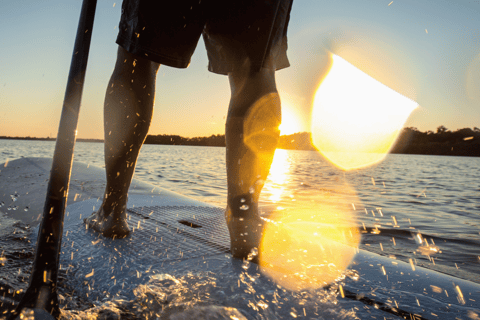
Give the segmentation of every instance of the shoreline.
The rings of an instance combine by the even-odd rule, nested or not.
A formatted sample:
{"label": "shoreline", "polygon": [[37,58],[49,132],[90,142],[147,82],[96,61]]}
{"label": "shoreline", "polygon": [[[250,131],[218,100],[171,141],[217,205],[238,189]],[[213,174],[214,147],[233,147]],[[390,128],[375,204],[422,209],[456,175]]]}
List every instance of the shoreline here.
{"label": "shoreline", "polygon": [[[453,132],[447,130],[437,131],[437,133],[429,132],[421,132],[414,128],[408,127],[403,129],[389,153],[393,154],[451,156],[474,157],[480,157],[480,132],[477,128],[471,129],[467,128],[458,130]],[[221,147],[225,147],[225,135],[212,135],[208,137],[201,137],[185,138],[178,135],[148,135],[144,144],[165,145],[200,146]],[[277,149],[308,151],[317,151],[312,142],[311,132],[302,132],[289,135],[281,135]],[[56,141],[56,138],[18,137],[0,136],[0,140],[20,140],[43,141]],[[103,143],[104,139],[90,139],[78,138],[76,142],[90,142]]]}

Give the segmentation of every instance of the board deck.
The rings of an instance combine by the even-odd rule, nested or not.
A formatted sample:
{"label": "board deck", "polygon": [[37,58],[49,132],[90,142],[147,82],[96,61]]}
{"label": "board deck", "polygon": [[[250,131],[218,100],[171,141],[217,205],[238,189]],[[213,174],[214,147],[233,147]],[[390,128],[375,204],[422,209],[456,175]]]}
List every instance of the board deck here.
{"label": "board deck", "polygon": [[[101,237],[86,228],[82,220],[99,207],[105,182],[103,169],[76,162],[73,167],[69,200],[64,225],[61,259],[61,271],[66,274],[71,284],[93,301],[116,295],[131,299],[135,287],[148,281],[149,277],[155,274],[179,274],[191,272],[234,273],[243,272],[242,263],[229,256],[229,238],[223,215],[223,209],[135,180],[129,194],[128,211],[129,225],[132,232],[128,238],[111,240]],[[341,283],[342,308],[360,310],[364,306],[369,306],[389,318],[444,319],[467,318],[480,314],[480,285],[359,249],[346,278]],[[26,158],[10,162],[0,173],[1,180],[0,195],[5,198],[13,192],[18,193],[18,216],[9,215],[33,225],[37,223],[37,212],[32,209],[23,212],[20,207],[26,205],[32,208],[43,202],[42,188],[46,185],[50,160],[41,158]],[[256,289],[260,292],[276,288],[275,283]],[[37,235],[34,231],[31,236],[33,244]]]}

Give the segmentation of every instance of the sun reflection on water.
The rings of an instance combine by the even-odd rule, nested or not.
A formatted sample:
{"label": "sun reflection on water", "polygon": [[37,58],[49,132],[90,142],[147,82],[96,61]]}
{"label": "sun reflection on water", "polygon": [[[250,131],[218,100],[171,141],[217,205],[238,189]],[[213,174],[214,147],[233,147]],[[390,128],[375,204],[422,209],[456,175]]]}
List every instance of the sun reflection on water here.
{"label": "sun reflection on water", "polygon": [[263,193],[267,196],[268,201],[275,203],[277,203],[282,200],[286,191],[286,186],[288,183],[288,179],[291,169],[291,165],[289,160],[287,151],[282,149],[277,149],[275,152],[274,158],[271,166],[268,178],[270,182],[265,185]]}

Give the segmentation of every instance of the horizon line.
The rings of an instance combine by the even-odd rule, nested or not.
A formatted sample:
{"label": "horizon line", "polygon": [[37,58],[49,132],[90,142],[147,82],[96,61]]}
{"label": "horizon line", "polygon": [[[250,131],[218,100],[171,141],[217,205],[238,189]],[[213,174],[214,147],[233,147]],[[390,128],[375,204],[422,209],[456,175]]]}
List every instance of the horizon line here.
{"label": "horizon line", "polygon": [[[0,139],[20,139],[29,140],[27,139],[36,140],[56,140],[58,137],[43,137],[21,136],[8,136],[0,135]],[[147,136],[175,136],[180,137],[185,139],[204,138],[215,136],[223,136],[226,134],[212,134],[208,136],[201,136],[185,137],[178,134],[147,134]],[[455,131],[451,130],[440,124],[436,129],[443,127],[449,132],[453,132],[458,131],[464,129],[470,129],[474,131],[479,128],[474,125],[471,129],[470,127],[458,128]],[[104,141],[104,138],[76,138],[77,141],[81,140],[85,140]],[[308,131],[300,131],[295,133],[287,134],[282,134],[279,136],[288,136],[298,134],[307,133],[312,134]],[[411,126],[407,127],[403,127],[402,130],[407,129],[416,129],[416,131],[422,132],[415,127]],[[427,130],[422,133],[434,132],[435,134],[436,132],[432,130]]]}

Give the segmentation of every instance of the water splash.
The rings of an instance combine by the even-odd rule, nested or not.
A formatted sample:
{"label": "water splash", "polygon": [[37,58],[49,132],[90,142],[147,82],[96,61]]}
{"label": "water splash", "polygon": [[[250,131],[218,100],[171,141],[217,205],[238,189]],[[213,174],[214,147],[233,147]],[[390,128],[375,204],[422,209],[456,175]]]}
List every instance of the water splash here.
{"label": "water splash", "polygon": [[[225,268],[226,273],[203,272],[178,276],[170,274],[159,274],[150,277],[147,283],[140,285],[133,290],[136,299],[128,300],[123,297],[118,296],[98,302],[82,311],[62,309],[62,319],[90,319],[98,317],[105,319],[133,318],[140,319],[225,319],[291,319],[293,315],[319,319],[359,319],[354,310],[350,308],[346,309],[342,308],[343,300],[338,299],[339,293],[338,284],[325,289],[310,291],[292,292],[276,285],[271,281],[260,274],[257,266],[248,260],[244,261],[231,261],[233,268]],[[251,254],[252,259],[258,254],[254,250]]]}

